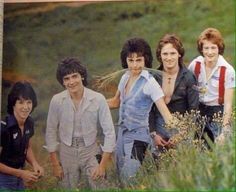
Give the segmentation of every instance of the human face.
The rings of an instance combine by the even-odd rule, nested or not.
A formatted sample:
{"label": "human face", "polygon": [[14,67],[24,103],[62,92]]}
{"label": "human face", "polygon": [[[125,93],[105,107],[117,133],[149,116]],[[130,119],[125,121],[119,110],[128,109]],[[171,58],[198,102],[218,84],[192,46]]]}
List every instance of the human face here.
{"label": "human face", "polygon": [[215,64],[217,61],[219,54],[219,49],[217,45],[207,40],[205,40],[203,41],[202,52],[205,59],[205,63],[208,64],[208,63],[211,64],[211,63]]}
{"label": "human face", "polygon": [[173,46],[171,43],[168,43],[164,45],[161,50],[161,58],[163,65],[164,69],[167,70],[172,70],[178,68],[179,64],[178,63],[179,57],[181,56],[178,52]]}
{"label": "human face", "polygon": [[64,76],[63,79],[63,84],[65,87],[69,92],[71,94],[80,92],[83,88],[82,78],[80,74],[78,72],[76,73],[72,73]]}
{"label": "human face", "polygon": [[24,122],[28,117],[32,110],[32,106],[33,106],[32,100],[28,99],[21,98],[17,100],[16,101],[16,102],[14,106],[13,107],[13,111],[14,115],[18,122],[22,122],[22,121]]}
{"label": "human face", "polygon": [[133,53],[129,55],[128,55],[127,59],[126,59],[128,67],[129,71],[130,69],[131,74],[135,76],[140,74],[142,71],[145,65],[145,60],[143,56],[139,56],[137,53]]}

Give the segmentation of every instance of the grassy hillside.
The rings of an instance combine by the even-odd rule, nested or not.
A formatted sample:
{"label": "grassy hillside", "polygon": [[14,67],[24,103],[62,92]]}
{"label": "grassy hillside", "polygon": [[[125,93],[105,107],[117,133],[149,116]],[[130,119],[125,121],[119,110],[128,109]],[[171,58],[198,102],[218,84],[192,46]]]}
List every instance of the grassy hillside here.
{"label": "grassy hillside", "polygon": [[[223,1],[219,0],[158,0],[154,1],[116,2],[93,3],[82,6],[68,6],[64,4],[53,9],[53,4],[4,4],[4,9],[7,16],[4,20],[3,59],[2,109],[1,116],[5,117],[7,96],[10,87],[15,81],[25,79],[31,81],[37,93],[38,99],[38,106],[33,114],[36,121],[36,137],[34,137],[34,147],[37,156],[46,170],[46,175],[33,189],[49,189],[57,186],[49,167],[48,154],[42,147],[44,141],[42,132],[45,127],[49,102],[52,96],[63,89],[56,80],[55,73],[58,62],[64,57],[73,56],[79,58],[88,69],[91,81],[97,75],[103,75],[121,69],[119,54],[124,41],[132,37],[142,37],[150,43],[154,57],[154,69],[158,66],[155,56],[156,44],[165,33],[175,33],[181,37],[185,48],[185,56],[184,60],[186,65],[198,54],[196,47],[196,40],[201,31],[208,27],[215,27],[221,31],[225,41],[226,48],[224,56],[232,65],[235,61],[235,6],[234,0]],[[130,189],[188,189],[206,189],[235,189],[234,167],[235,157],[234,150],[236,146],[231,143],[228,147],[220,149],[218,153],[208,153],[203,155],[202,151],[198,151],[191,145],[188,150],[179,151],[178,162],[184,162],[184,164],[176,166],[172,162],[176,159],[164,161],[162,166],[166,166],[155,176],[154,164],[148,164],[146,169],[140,173],[138,188],[130,186]],[[30,11],[26,10],[39,8],[41,5],[45,12]],[[203,170],[204,166],[209,166],[206,176]],[[211,175],[215,175],[215,181],[208,181]],[[183,177],[185,182],[178,182]],[[183,171],[189,166],[189,171]]]}
{"label": "grassy hillside", "polygon": [[[186,51],[185,62],[186,64],[197,55],[196,46],[196,39],[202,30],[208,27],[216,27],[221,31],[225,39],[226,47],[226,51],[225,55],[228,61],[233,63],[235,39],[234,26],[235,13],[233,0],[226,1],[223,6],[221,0],[197,0],[193,1],[189,0],[172,0],[160,1],[118,2],[111,2],[92,4],[79,7],[74,7],[62,6],[50,11],[41,13],[24,14],[13,17],[7,17],[4,21],[3,68],[3,91],[2,104],[6,103],[6,96],[10,84],[17,79],[17,75],[25,77],[32,81],[37,93],[39,101],[39,105],[34,114],[37,119],[45,120],[46,115],[50,98],[54,94],[62,89],[55,79],[55,72],[58,61],[67,56],[73,56],[77,57],[88,67],[91,79],[94,75],[99,75],[113,71],[121,68],[120,63],[119,54],[121,47],[126,39],[137,36],[145,38],[150,44],[154,55],[157,42],[164,33],[176,33],[182,38]],[[5,4],[5,9],[8,15],[19,8],[19,4]],[[22,4],[24,8],[36,7],[36,4]],[[2,116],[5,116],[5,106],[2,107]],[[154,67],[157,67],[156,59],[154,59]],[[8,72],[17,74],[10,76]]]}

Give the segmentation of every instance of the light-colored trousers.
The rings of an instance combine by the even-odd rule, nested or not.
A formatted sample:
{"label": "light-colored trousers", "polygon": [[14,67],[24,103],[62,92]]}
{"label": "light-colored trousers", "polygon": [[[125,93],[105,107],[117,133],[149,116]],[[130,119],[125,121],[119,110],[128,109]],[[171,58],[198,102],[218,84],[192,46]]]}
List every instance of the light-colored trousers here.
{"label": "light-colored trousers", "polygon": [[90,188],[95,189],[102,189],[107,188],[104,181],[99,180],[95,181],[91,178],[91,174],[94,169],[98,166],[98,163],[96,157],[95,157],[98,151],[98,145],[95,143],[89,146],[85,146],[83,141],[80,142],[76,144],[79,144],[75,147],[68,146],[62,143],[60,144],[60,148],[59,152],[60,156],[60,160],[63,168],[64,176],[63,180],[59,183],[62,188],[69,189],[77,189],[79,183],[81,179],[82,173],[86,175]]}

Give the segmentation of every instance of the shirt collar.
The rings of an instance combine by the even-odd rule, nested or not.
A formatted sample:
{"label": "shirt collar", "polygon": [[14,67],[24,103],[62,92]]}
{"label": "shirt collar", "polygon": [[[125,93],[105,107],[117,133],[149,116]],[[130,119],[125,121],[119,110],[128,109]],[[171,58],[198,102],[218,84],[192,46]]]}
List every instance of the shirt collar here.
{"label": "shirt collar", "polygon": [[[6,120],[7,126],[8,127],[18,126],[18,123],[14,115],[11,115],[7,116]],[[29,115],[25,122],[25,124],[29,123],[31,121],[31,117]]]}
{"label": "shirt collar", "polygon": [[[217,61],[215,68],[216,66],[217,68],[223,66],[225,66],[227,62],[223,57],[222,55],[219,55]],[[204,66],[204,57],[202,56],[200,56],[196,59],[199,60]]]}
{"label": "shirt collar", "polygon": [[[139,76],[139,78],[142,77],[146,78],[144,79],[149,79],[149,72],[146,70],[142,70],[142,71]],[[130,72],[128,69],[125,74],[129,77],[130,76]]]}
{"label": "shirt collar", "polygon": [[18,125],[17,121],[14,115],[11,115],[7,116],[7,117],[6,121],[8,122],[6,122],[8,127],[12,127],[13,126]]}

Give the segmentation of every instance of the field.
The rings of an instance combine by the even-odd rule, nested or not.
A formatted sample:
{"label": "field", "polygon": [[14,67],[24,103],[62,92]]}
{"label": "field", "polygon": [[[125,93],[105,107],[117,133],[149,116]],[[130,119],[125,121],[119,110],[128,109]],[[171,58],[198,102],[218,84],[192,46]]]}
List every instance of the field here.
{"label": "field", "polygon": [[[234,0],[223,1],[217,0],[157,0],[155,1],[104,2],[79,5],[79,3],[62,3],[4,4],[3,49],[1,113],[2,120],[5,116],[7,95],[12,84],[18,80],[27,80],[31,82],[37,93],[38,99],[38,106],[32,115],[36,122],[36,134],[34,138],[34,148],[37,156],[46,171],[45,177],[38,183],[32,186],[32,189],[55,189],[56,181],[51,175],[50,165],[48,159],[48,154],[43,147],[46,121],[48,108],[51,97],[63,89],[56,80],[55,73],[58,62],[63,58],[71,56],[79,58],[89,71],[89,88],[98,89],[92,85],[96,76],[101,76],[122,69],[119,56],[122,45],[130,37],[142,37],[150,43],[154,59],[153,68],[157,68],[158,64],[155,58],[155,51],[158,40],[166,33],[175,33],[182,39],[185,50],[184,64],[188,65],[191,60],[198,55],[196,47],[196,40],[201,31],[208,27],[214,27],[220,30],[224,38],[226,47],[224,56],[229,63],[235,64],[235,5]],[[219,190],[226,189],[235,191],[235,144],[230,140],[226,146],[219,146],[212,151],[204,152],[194,147],[193,143],[186,145],[180,144],[174,155],[167,153],[157,170],[151,158],[147,158],[144,168],[137,177],[138,180],[133,182],[127,189],[166,190]],[[110,178],[116,183],[117,179],[112,169]],[[117,122],[117,111],[112,111],[114,122]],[[102,91],[106,97],[111,96],[112,92]],[[114,81],[117,83],[119,79]]]}

